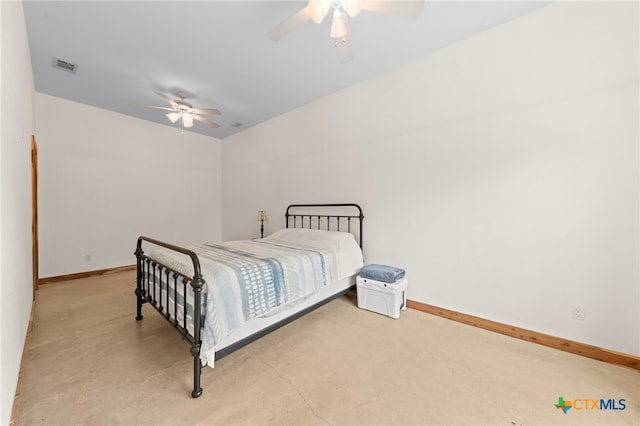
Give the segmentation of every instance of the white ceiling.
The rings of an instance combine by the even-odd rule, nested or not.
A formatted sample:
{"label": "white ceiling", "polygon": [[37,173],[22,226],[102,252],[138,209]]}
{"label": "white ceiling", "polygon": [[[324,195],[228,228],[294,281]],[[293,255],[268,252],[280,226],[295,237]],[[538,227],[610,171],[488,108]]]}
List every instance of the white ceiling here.
{"label": "white ceiling", "polygon": [[[36,91],[151,121],[170,125],[163,111],[135,107],[140,104],[166,106],[165,102],[152,92],[158,91],[174,95],[181,90],[192,95],[187,99],[194,107],[219,109],[223,115],[213,118],[221,127],[214,129],[197,122],[190,130],[206,135],[223,138],[427,54],[534,10],[549,2],[520,1],[428,1],[421,16],[414,20],[365,12],[350,20],[349,31],[353,52],[353,60],[345,64],[339,62],[329,33],[329,18],[319,25],[309,21],[276,44],[265,36],[268,31],[306,5],[304,1],[42,1],[24,0],[24,6]],[[78,65],[77,73],[73,74],[53,68],[54,57]]]}

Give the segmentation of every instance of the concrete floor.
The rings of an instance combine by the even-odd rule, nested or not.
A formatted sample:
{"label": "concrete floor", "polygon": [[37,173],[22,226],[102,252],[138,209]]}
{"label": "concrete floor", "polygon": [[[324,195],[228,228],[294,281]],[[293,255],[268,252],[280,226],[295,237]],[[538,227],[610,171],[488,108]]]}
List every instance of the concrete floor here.
{"label": "concrete floor", "polygon": [[[217,362],[214,369],[205,367],[202,378],[204,393],[199,399],[191,399],[192,361],[187,343],[153,310],[145,306],[143,321],[135,322],[135,272],[131,271],[41,286],[38,294],[17,419],[17,425],[264,425],[507,425],[640,425],[640,372],[577,356],[411,310],[403,312],[399,321],[357,308],[354,296],[340,298]],[[571,410],[566,414],[554,407],[561,395],[565,400],[588,399],[626,399],[625,410]]]}

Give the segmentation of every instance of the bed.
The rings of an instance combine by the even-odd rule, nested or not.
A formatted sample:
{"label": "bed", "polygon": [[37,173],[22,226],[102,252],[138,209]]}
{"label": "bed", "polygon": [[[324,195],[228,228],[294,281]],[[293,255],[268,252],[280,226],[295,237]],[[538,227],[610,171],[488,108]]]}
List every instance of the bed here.
{"label": "bed", "polygon": [[136,249],[137,269],[136,291],[137,307],[136,321],[143,320],[142,307],[146,304],[158,311],[191,345],[190,351],[194,361],[192,398],[202,395],[201,374],[203,366],[214,366],[215,361],[344,294],[354,287],[357,274],[362,267],[363,212],[358,204],[291,204],[285,210],[285,227],[264,238],[187,246],[179,246],[143,236],[138,237]]}

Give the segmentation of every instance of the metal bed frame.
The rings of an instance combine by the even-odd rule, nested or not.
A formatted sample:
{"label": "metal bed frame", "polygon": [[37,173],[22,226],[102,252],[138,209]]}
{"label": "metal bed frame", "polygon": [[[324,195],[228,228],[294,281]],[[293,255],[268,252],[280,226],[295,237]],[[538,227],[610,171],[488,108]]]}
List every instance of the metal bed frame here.
{"label": "metal bed frame", "polygon": [[[181,333],[182,338],[191,344],[190,352],[193,357],[193,384],[192,397],[196,398],[202,395],[201,379],[202,365],[200,360],[201,328],[204,320],[202,309],[202,290],[205,284],[202,274],[200,262],[195,252],[181,247],[144,236],[140,236],[137,241],[137,247],[134,254],[137,260],[137,280],[135,293],[137,300],[137,311],[136,320],[143,320],[142,307],[146,303],[154,308]],[[285,213],[286,228],[296,228],[321,229],[352,233],[352,222],[358,222],[357,238],[362,249],[364,215],[359,205],[351,203],[339,204],[293,204],[288,206]],[[348,292],[352,287],[322,300],[220,350],[215,352],[215,361],[235,351]],[[189,257],[193,266],[193,276],[188,276],[169,267],[146,255],[142,248],[143,242],[166,248]],[[171,316],[169,306],[163,306],[162,289],[166,289],[167,295],[165,302],[169,303],[169,284],[173,279],[173,312],[177,314],[177,293],[178,285],[182,285],[182,293],[186,301],[187,290],[189,286],[193,293],[193,336],[187,329],[186,309],[183,309],[182,325],[177,319]],[[346,224],[346,231],[340,228]],[[161,289],[156,292],[156,284]],[[154,283],[157,276],[158,283]]]}

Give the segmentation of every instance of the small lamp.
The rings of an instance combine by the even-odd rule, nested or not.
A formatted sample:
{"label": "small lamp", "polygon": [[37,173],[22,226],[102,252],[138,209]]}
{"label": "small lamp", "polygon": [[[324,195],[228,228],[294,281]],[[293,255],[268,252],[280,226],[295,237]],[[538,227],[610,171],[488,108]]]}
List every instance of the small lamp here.
{"label": "small lamp", "polygon": [[264,222],[268,220],[267,219],[266,211],[262,210],[259,210],[258,213],[258,221],[260,222],[260,226],[261,238],[263,238],[264,234]]}

